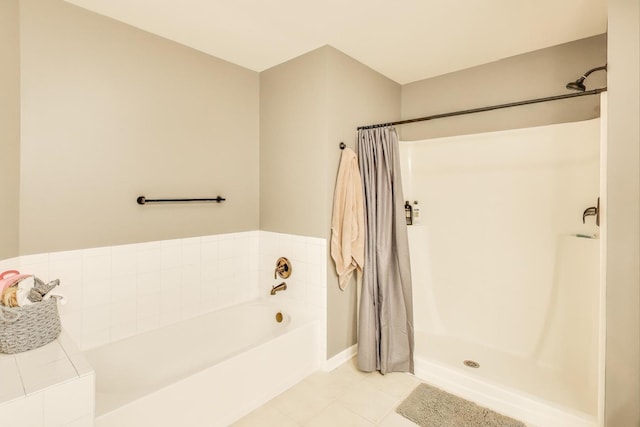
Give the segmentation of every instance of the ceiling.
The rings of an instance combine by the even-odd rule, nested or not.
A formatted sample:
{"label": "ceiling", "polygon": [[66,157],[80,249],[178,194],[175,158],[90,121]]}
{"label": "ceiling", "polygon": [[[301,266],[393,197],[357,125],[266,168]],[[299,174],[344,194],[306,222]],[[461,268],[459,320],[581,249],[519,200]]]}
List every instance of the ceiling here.
{"label": "ceiling", "polygon": [[258,72],[328,44],[397,82],[403,84],[606,32],[606,0],[303,0],[65,0],[74,4]]}

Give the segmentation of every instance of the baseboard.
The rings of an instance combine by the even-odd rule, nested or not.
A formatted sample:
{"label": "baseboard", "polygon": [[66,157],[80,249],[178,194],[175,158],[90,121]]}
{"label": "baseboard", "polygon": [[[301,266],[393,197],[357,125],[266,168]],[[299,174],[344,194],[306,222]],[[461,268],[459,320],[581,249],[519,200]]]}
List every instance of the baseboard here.
{"label": "baseboard", "polygon": [[329,359],[324,363],[323,370],[327,372],[334,370],[336,368],[352,358],[357,354],[357,344],[355,344],[350,347],[337,354]]}

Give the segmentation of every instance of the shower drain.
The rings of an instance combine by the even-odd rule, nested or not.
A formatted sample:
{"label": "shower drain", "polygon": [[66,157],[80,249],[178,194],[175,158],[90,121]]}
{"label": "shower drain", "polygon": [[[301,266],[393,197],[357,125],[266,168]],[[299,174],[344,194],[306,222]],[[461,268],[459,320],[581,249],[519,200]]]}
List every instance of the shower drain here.
{"label": "shower drain", "polygon": [[468,367],[475,368],[479,368],[480,366],[478,362],[471,360],[464,360],[463,363],[465,365]]}

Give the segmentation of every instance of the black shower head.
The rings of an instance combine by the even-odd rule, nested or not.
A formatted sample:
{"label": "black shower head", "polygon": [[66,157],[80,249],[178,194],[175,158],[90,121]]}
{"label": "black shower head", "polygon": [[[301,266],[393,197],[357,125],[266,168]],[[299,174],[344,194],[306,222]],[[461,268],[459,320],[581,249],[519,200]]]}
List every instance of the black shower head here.
{"label": "black shower head", "polygon": [[567,89],[583,92],[586,90],[586,86],[584,84],[584,80],[592,73],[596,71],[603,70],[607,70],[607,65],[602,66],[591,69],[586,72],[579,78],[576,81],[567,83],[566,86]]}
{"label": "black shower head", "polygon": [[574,82],[570,82],[566,84],[566,88],[572,90],[580,91],[583,92],[586,90],[586,86],[584,84],[585,76],[583,76]]}

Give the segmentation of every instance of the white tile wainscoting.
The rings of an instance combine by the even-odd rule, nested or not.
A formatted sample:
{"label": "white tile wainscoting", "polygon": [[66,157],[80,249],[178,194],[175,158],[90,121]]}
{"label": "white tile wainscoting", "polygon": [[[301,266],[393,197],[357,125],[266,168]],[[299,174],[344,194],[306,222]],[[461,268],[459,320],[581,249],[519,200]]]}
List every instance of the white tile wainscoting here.
{"label": "white tile wainscoting", "polygon": [[[272,286],[283,281],[273,279],[277,257],[285,256],[292,262],[292,275],[286,280],[288,288],[273,298],[285,298],[310,310],[318,310],[321,314],[321,337],[326,337],[326,285],[327,247],[324,239],[260,231],[245,232],[30,255],[0,261],[0,270],[17,269],[24,273],[32,273],[46,281],[60,279],[59,293],[65,296],[66,304],[59,307],[64,330],[59,339],[41,348],[16,355],[0,355],[0,425],[9,422],[18,427],[90,427],[94,425],[95,391],[95,373],[83,356],[82,351],[202,314],[269,294]],[[319,354],[326,354],[326,342],[322,342]]]}
{"label": "white tile wainscoting", "polygon": [[83,351],[133,335],[268,294],[272,285],[282,282],[273,278],[277,257],[284,256],[292,262],[292,276],[286,280],[288,287],[283,295],[321,311],[323,329],[326,324],[326,286],[327,248],[325,239],[261,231],[251,231],[207,236],[30,255],[0,261],[0,270],[17,269],[24,273],[32,273],[46,281],[60,278],[59,292],[66,297],[67,304],[59,306],[63,327]]}

